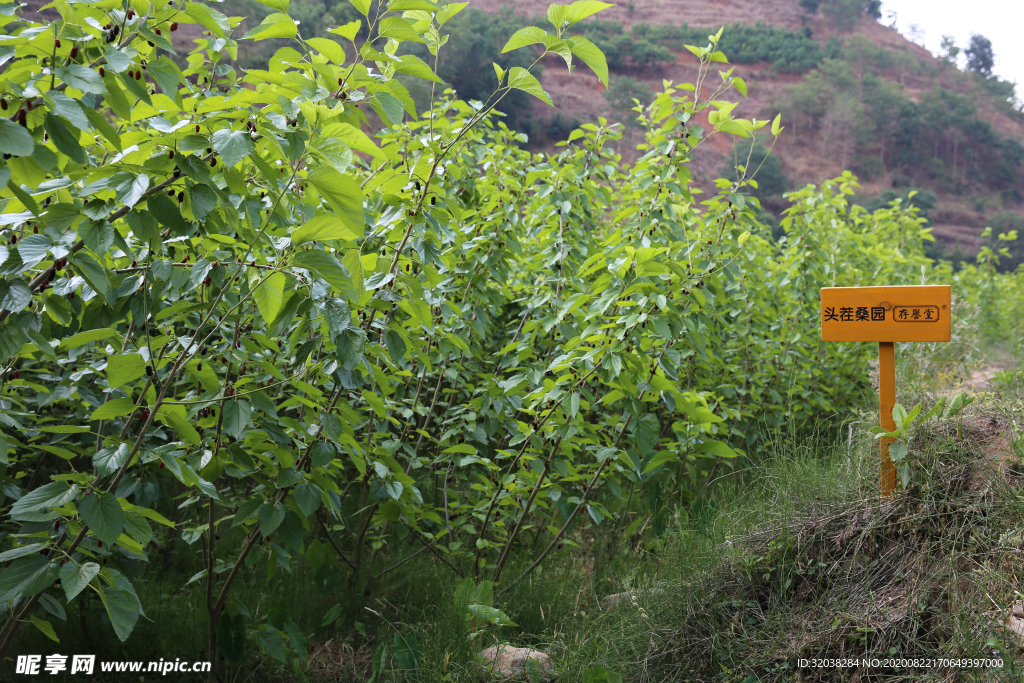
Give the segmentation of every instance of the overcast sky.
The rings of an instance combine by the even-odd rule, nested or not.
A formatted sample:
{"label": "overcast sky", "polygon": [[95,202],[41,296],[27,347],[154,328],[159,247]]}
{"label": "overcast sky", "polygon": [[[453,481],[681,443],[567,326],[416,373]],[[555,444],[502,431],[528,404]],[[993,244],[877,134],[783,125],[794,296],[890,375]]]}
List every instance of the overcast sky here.
{"label": "overcast sky", "polygon": [[1020,38],[1024,25],[1024,2],[1020,0],[974,0],[968,3],[961,0],[883,0],[882,10],[883,14],[882,23],[889,25],[893,20],[890,13],[895,12],[896,25],[902,34],[927,48],[934,54],[939,54],[942,35],[952,35],[957,45],[962,48],[968,44],[971,34],[981,34],[992,41],[996,61],[994,72],[1002,78],[1018,82],[1018,98],[1024,90],[1024,39]]}

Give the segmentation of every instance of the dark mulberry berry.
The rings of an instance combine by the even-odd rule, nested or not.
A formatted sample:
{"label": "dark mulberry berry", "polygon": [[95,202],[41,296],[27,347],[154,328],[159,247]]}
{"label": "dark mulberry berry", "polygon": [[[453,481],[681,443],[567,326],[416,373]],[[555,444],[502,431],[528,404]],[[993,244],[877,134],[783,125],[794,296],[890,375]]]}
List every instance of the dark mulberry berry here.
{"label": "dark mulberry berry", "polygon": [[202,363],[198,363],[197,366],[197,371],[202,371]]}
{"label": "dark mulberry berry", "polygon": [[212,158],[210,161],[210,165],[211,167],[215,167],[216,165],[216,158]]}
{"label": "dark mulberry berry", "polygon": [[200,128],[199,124],[196,124],[195,128],[195,132],[198,133],[200,132]]}
{"label": "dark mulberry berry", "polygon": [[76,46],[71,49],[70,53],[70,57],[71,59],[75,59],[77,57],[78,53],[78,47]]}
{"label": "dark mulberry berry", "polygon": [[173,160],[175,155],[175,154],[174,150],[171,150],[170,149],[168,158]]}
{"label": "dark mulberry berry", "polygon": [[59,48],[61,47],[61,42],[59,39],[55,39],[54,42],[54,47]]}
{"label": "dark mulberry berry", "polygon": [[179,192],[177,196],[177,200],[179,203],[184,201],[184,196],[183,192]]}
{"label": "dark mulberry berry", "polygon": [[161,30],[158,28],[157,27],[154,31],[157,36],[162,35]]}
{"label": "dark mulberry berry", "polygon": [[100,67],[99,70],[99,75],[100,73],[101,78],[105,77],[105,69],[102,67]]}
{"label": "dark mulberry berry", "polygon": [[170,27],[170,31],[174,32],[178,30],[178,24],[177,22],[173,22]]}

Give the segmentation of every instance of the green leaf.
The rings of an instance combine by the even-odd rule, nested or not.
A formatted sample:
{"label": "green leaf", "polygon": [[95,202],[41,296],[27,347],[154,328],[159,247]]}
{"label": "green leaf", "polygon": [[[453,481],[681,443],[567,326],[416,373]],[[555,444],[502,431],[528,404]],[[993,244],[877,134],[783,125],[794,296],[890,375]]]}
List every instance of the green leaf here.
{"label": "green leaf", "polygon": [[233,131],[229,129],[221,129],[214,132],[212,140],[212,145],[217,154],[220,155],[228,168],[235,166],[240,161],[251,154],[255,148],[248,132],[241,130]]}
{"label": "green leaf", "polygon": [[378,23],[379,36],[385,38],[393,39],[399,42],[410,42],[425,43],[425,41],[413,27],[411,22],[402,17],[394,16],[390,16],[385,18]]}
{"label": "green leaf", "polygon": [[425,11],[432,12],[442,9],[439,5],[429,0],[391,0],[388,5],[388,11]]}
{"label": "green leaf", "polygon": [[436,13],[435,18],[438,26],[442,26],[449,20],[459,13],[469,5],[468,1],[467,2],[451,3],[444,5],[443,11]]}
{"label": "green leaf", "polygon": [[101,492],[85,496],[79,501],[78,508],[80,514],[95,536],[108,545],[112,545],[122,533],[124,522],[124,512],[114,495],[106,492]]}
{"label": "green leaf", "polygon": [[118,398],[109,400],[98,408],[91,414],[90,419],[94,421],[101,420],[109,420],[133,412],[136,406],[134,400],[130,398]]}
{"label": "green leaf", "polygon": [[409,54],[399,57],[402,61],[402,65],[396,68],[396,73],[402,73],[426,80],[438,83],[443,82],[434,72],[430,66],[417,56]]}
{"label": "green leaf", "polygon": [[162,56],[158,59],[147,64],[147,72],[158,84],[163,92],[167,94],[173,99],[176,95],[181,81],[182,75],[176,64],[166,56]]}
{"label": "green leaf", "polygon": [[325,160],[341,173],[345,172],[351,168],[353,163],[353,155],[350,146],[341,139],[333,138],[322,138],[314,145],[310,145],[308,148],[313,154]]}
{"label": "green leaf", "polygon": [[287,13],[289,9],[289,0],[258,0],[263,4],[281,13]]}
{"label": "green leaf", "polygon": [[78,135],[69,130],[58,116],[48,112],[45,118],[44,125],[45,129],[59,151],[80,165],[85,163],[85,154],[78,141]]}
{"label": "green leaf", "polygon": [[350,4],[358,11],[365,16],[368,16],[371,6],[373,0],[349,0]]}
{"label": "green leaf", "polygon": [[68,351],[91,342],[103,340],[116,335],[114,328],[103,328],[78,333],[61,341],[59,348],[62,351]]}
{"label": "green leaf", "polygon": [[244,655],[246,640],[246,631],[244,615],[238,614],[232,616],[229,612],[222,612],[217,625],[217,641],[218,649],[228,663],[232,665],[240,665]]}
{"label": "green leaf", "polygon": [[0,561],[5,563],[24,556],[32,554],[38,554],[39,550],[44,546],[40,543],[33,543],[28,545],[16,548],[0,553]]}
{"label": "green leaf", "polygon": [[108,358],[107,373],[108,384],[112,388],[116,388],[133,381],[144,374],[146,365],[142,355],[137,353],[130,353],[126,354],[113,355]]}
{"label": "green leaf", "polygon": [[100,75],[94,70],[86,66],[74,64],[66,67],[59,67],[55,69],[56,77],[71,87],[91,94],[102,95],[107,94],[107,89]]}
{"label": "green leaf", "polygon": [[258,638],[261,645],[266,652],[283,664],[288,661],[288,657],[283,638],[279,630],[271,626],[265,624],[261,624],[257,632]]}
{"label": "green leaf", "polygon": [[189,420],[186,412],[183,406],[179,405],[163,403],[157,411],[155,418],[172,427],[180,438],[187,443],[194,444],[200,443],[200,438],[198,433]]}
{"label": "green leaf", "polygon": [[336,621],[341,614],[342,607],[340,603],[330,608],[325,614],[322,621],[321,626],[327,626]]}
{"label": "green leaf", "polygon": [[345,55],[344,48],[338,43],[332,39],[321,37],[315,37],[306,39],[306,43],[312,47],[335,64],[339,66],[343,65],[345,61]]}
{"label": "green leaf", "polygon": [[120,587],[104,586],[101,593],[101,598],[116,634],[123,643],[128,638],[137,622],[141,609],[138,599],[133,593]]}
{"label": "green leaf", "polygon": [[294,494],[296,503],[304,515],[308,517],[315,513],[321,504],[321,490],[317,485],[307,481],[304,481],[294,488]]}
{"label": "green leaf", "polygon": [[350,174],[342,174],[331,168],[322,168],[308,176],[307,180],[314,185],[322,197],[327,200],[337,217],[358,237],[363,237],[365,230],[365,225],[362,190],[358,179]]}
{"label": "green leaf", "polygon": [[577,57],[590,67],[599,78],[602,84],[608,87],[609,83],[609,73],[606,58],[603,52],[591,41],[581,36],[573,36],[565,39],[565,41],[569,46],[573,55]]}
{"label": "green leaf", "polygon": [[485,622],[497,625],[510,626],[517,626],[511,619],[500,610],[491,606],[478,604],[471,604],[466,607],[470,614]]}
{"label": "green leaf", "polygon": [[172,200],[166,195],[162,193],[158,193],[147,198],[147,204],[151,212],[161,224],[180,234],[189,230],[190,225],[182,216],[176,202]]}
{"label": "green leaf", "polygon": [[38,554],[17,559],[0,574],[0,602],[6,602],[29,596],[48,588],[56,579],[59,571],[59,560],[50,560],[44,556]]}
{"label": "green leaf", "polygon": [[93,256],[83,249],[74,255],[73,264],[79,271],[91,288],[103,297],[108,303],[112,304],[116,302],[116,297],[107,279],[107,271]]}
{"label": "green leaf", "polygon": [[0,118],[0,153],[20,157],[29,156],[33,154],[35,144],[33,138],[26,128],[6,118]]}
{"label": "green leaf", "polygon": [[52,507],[58,507],[74,499],[79,490],[77,486],[69,486],[65,483],[58,481],[47,484],[28,493],[13,504],[9,512],[12,519],[18,520]]}
{"label": "green leaf", "polygon": [[362,25],[362,20],[355,20],[336,28],[328,29],[328,32],[342,37],[354,43],[356,37]]}
{"label": "green leaf", "polygon": [[543,44],[547,33],[538,27],[527,27],[518,30],[511,36],[500,52],[504,53],[527,46],[537,44]]}
{"label": "green leaf", "polygon": [[189,376],[199,382],[205,391],[216,391],[220,385],[219,378],[212,368],[210,363],[203,364],[202,370],[197,369],[200,361],[193,360],[186,364],[185,369]]}
{"label": "green leaf", "polygon": [[246,33],[242,39],[262,40],[276,38],[294,38],[297,34],[297,30],[295,22],[286,14],[278,13],[273,13],[264,18],[261,24]]}
{"label": "green leaf", "polygon": [[252,287],[253,296],[261,315],[267,323],[273,322],[281,308],[286,282],[285,274],[278,272],[272,272],[264,278],[260,276],[260,271],[253,269],[249,275],[250,287]]}
{"label": "green leaf", "polygon": [[897,402],[892,409],[892,417],[895,423],[898,427],[902,427],[904,423],[907,413],[904,407]]}
{"label": "green leaf", "polygon": [[264,502],[260,496],[255,496],[239,504],[233,521],[231,526],[239,526],[253,517]]}
{"label": "green leaf", "polygon": [[67,96],[60,92],[55,91],[51,91],[46,94],[46,98],[52,103],[53,113],[62,116],[71,123],[74,127],[83,132],[89,132],[90,128],[90,121],[80,103]]}
{"label": "green leaf", "polygon": [[34,615],[30,617],[30,621],[36,628],[53,641],[59,643],[60,641],[55,632],[52,625],[47,621],[39,618]]}
{"label": "green leaf", "polygon": [[554,106],[549,96],[543,89],[539,81],[525,69],[521,67],[513,67],[509,69],[508,87],[521,90],[537,98],[550,106]]}
{"label": "green leaf", "polygon": [[781,112],[775,118],[772,123],[771,128],[771,132],[773,136],[778,136],[783,129],[780,125],[781,119]]}
{"label": "green leaf", "polygon": [[68,603],[79,595],[84,588],[100,573],[101,566],[94,562],[87,562],[78,566],[73,560],[70,560],[60,568],[60,576]]}
{"label": "green leaf", "polygon": [[127,461],[130,453],[130,449],[127,443],[122,443],[115,447],[111,446],[103,448],[96,452],[93,458],[93,463],[101,476],[108,476],[120,469],[123,464]]}
{"label": "green leaf", "polygon": [[339,216],[332,214],[316,216],[296,228],[292,234],[292,243],[297,246],[310,241],[347,240],[355,240],[362,237],[362,231],[356,232]]}
{"label": "green leaf", "polygon": [[332,255],[317,249],[301,251],[292,259],[292,265],[301,268],[309,270],[323,279],[348,298],[352,298],[352,281],[347,271],[337,258]]}
{"label": "green leaf", "polygon": [[248,402],[240,400],[231,400],[224,403],[223,412],[223,427],[224,431],[238,439],[242,434],[248,425],[251,415],[251,407]]}
{"label": "green leaf", "polygon": [[739,456],[739,453],[732,449],[724,441],[706,441],[696,448],[697,452],[724,458],[734,458]]}
{"label": "green leaf", "polygon": [[[338,138],[354,150],[363,152],[381,161],[387,161],[387,157],[379,147],[361,130],[347,123],[331,123],[322,130],[322,140],[330,138]],[[319,147],[321,142],[315,146]]]}
{"label": "green leaf", "polygon": [[122,119],[130,120],[132,111],[132,106],[129,102],[124,92],[118,83],[117,75],[112,71],[106,74],[104,78],[104,82],[107,88],[107,94],[105,99],[109,104],[111,109],[116,115]]}
{"label": "green leaf", "polygon": [[184,12],[197,20],[202,26],[218,37],[225,38],[225,31],[230,28],[230,22],[226,16],[218,11],[200,3],[193,1],[186,4]]}
{"label": "green leaf", "polygon": [[264,503],[259,512],[259,522],[261,535],[266,537],[273,533],[280,525],[285,518],[286,510],[284,506],[279,503],[272,505],[269,503]]}
{"label": "green leaf", "polygon": [[289,642],[293,649],[297,654],[300,661],[305,662],[308,657],[307,648],[307,644],[298,627],[293,620],[289,620],[284,624],[285,630],[289,637]]}
{"label": "green leaf", "polygon": [[403,123],[405,111],[401,102],[395,95],[385,92],[379,92],[371,96],[370,103],[374,110],[381,119],[392,126],[399,126]]}
{"label": "green leaf", "polygon": [[606,3],[593,0],[579,0],[568,6],[568,14],[567,19],[572,25],[599,12],[614,6],[613,4]]}
{"label": "green leaf", "polygon": [[0,307],[13,312],[17,312],[23,310],[31,301],[32,293],[27,283],[20,279],[8,283],[0,283]]}
{"label": "green leaf", "polygon": [[115,73],[120,73],[132,66],[133,62],[132,58],[123,51],[119,49],[113,44],[109,44],[104,52],[104,56],[107,62],[106,69]]}
{"label": "green leaf", "polygon": [[98,254],[105,254],[113,243],[115,235],[113,227],[105,220],[96,221],[91,219],[86,219],[81,222],[78,227],[79,236],[91,252]]}

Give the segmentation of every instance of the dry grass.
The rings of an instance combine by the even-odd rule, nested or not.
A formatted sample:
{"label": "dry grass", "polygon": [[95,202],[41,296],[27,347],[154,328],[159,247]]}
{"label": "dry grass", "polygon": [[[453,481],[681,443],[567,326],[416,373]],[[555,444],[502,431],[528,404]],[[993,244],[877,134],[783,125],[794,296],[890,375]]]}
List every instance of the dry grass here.
{"label": "dry grass", "polygon": [[[813,483],[796,491],[785,484],[767,484],[763,498],[746,509],[743,531],[694,554],[677,585],[656,599],[643,601],[646,637],[628,644],[636,681],[839,681],[837,669],[804,669],[793,679],[799,658],[984,657],[998,651],[1008,662],[1020,656],[1020,637],[1006,628],[1012,606],[1021,596],[1024,563],[1024,499],[1020,463],[1007,432],[1008,423],[994,413],[968,418],[961,441],[953,424],[945,424],[918,438],[914,453],[921,466],[922,479],[888,501],[873,494],[877,474],[852,480]],[[847,671],[841,681],[852,675],[891,680],[970,680],[978,672],[930,667],[912,671]],[[862,453],[868,476],[876,457],[873,447]],[[842,465],[831,476],[844,479]]]}

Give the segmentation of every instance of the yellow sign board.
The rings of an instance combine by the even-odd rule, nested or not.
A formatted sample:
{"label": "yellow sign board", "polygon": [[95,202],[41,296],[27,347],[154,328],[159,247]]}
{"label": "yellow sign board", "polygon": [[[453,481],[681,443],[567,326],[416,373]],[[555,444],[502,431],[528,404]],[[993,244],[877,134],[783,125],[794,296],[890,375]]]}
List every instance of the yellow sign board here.
{"label": "yellow sign board", "polygon": [[823,341],[910,342],[934,342],[949,341],[951,333],[950,319],[951,289],[949,285],[922,285],[924,286],[836,287],[821,289],[821,329]]}
{"label": "yellow sign board", "polygon": [[[821,332],[823,341],[846,341],[877,342],[879,349],[879,384],[880,416],[883,429],[890,432],[896,429],[892,414],[895,403],[895,342],[949,342],[951,337],[951,287],[947,285],[922,285],[924,286],[836,287],[821,289]],[[880,484],[883,497],[890,497],[896,489],[896,470],[887,450],[892,439],[884,436],[881,440]]]}

